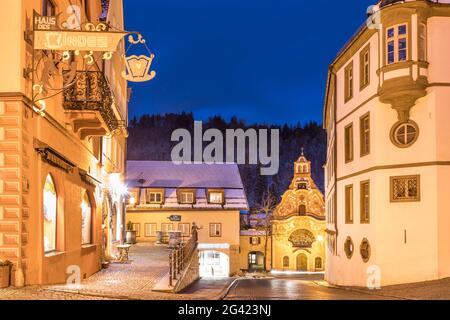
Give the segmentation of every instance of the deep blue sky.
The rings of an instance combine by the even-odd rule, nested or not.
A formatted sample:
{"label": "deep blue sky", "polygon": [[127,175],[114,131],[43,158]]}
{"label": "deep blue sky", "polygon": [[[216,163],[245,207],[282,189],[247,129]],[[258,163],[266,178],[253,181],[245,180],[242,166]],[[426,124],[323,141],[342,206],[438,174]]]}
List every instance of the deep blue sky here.
{"label": "deep blue sky", "polygon": [[141,84],[129,84],[134,89],[130,106],[130,118],[145,113],[158,113],[192,111],[198,121],[219,114],[227,118],[234,115],[250,123],[262,122],[275,124],[305,122],[311,120],[322,121],[322,107],[328,66],[339,50],[364,21],[366,8],[376,0],[330,1],[326,0],[124,0],[126,29],[130,31],[141,31],[147,39],[151,50],[157,55],[152,67],[159,73],[153,81]]}

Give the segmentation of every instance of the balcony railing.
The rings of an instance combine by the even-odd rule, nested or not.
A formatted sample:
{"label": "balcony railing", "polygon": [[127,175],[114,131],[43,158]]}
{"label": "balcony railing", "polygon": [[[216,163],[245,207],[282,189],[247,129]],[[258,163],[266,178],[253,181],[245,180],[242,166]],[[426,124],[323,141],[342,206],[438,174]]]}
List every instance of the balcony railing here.
{"label": "balcony railing", "polygon": [[109,130],[113,131],[126,126],[125,122],[117,119],[112,107],[114,101],[112,92],[103,72],[99,71],[77,71],[73,84],[64,90],[64,109],[70,111],[98,111]]}

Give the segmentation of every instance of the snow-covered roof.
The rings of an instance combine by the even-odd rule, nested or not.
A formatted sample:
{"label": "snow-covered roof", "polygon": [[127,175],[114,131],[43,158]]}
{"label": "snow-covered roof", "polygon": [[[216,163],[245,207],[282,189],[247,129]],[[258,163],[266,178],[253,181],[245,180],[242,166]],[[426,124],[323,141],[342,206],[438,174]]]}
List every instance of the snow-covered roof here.
{"label": "snow-covered roof", "polygon": [[[177,165],[172,162],[162,161],[128,161],[126,182],[128,189],[141,188],[165,189],[165,200],[163,205],[144,205],[144,207],[155,210],[160,209],[224,209],[243,210],[248,209],[248,204],[238,166],[235,164],[185,164]],[[196,189],[196,203],[193,205],[183,205],[178,203],[177,190],[181,188]],[[225,197],[225,206],[207,203],[207,189],[223,189]],[[145,193],[141,192],[141,196],[140,203],[145,203]]]}

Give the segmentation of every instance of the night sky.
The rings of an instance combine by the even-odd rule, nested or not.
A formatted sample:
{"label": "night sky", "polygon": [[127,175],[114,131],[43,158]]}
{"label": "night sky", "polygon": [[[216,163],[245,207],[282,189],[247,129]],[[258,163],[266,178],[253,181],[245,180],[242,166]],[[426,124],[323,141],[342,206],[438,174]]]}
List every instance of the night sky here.
{"label": "night sky", "polygon": [[[218,114],[228,119],[234,115],[251,123],[256,122],[274,124],[305,122],[312,120],[322,122],[322,110],[328,65],[347,41],[364,21],[366,9],[375,0],[357,0],[341,1],[319,0],[124,0],[125,26],[127,31],[141,31],[148,41],[150,49],[157,55],[151,69],[157,70],[157,77],[151,82],[129,85],[134,89],[130,105],[130,118],[144,113],[193,112],[198,121]],[[130,53],[140,53],[132,48]]]}

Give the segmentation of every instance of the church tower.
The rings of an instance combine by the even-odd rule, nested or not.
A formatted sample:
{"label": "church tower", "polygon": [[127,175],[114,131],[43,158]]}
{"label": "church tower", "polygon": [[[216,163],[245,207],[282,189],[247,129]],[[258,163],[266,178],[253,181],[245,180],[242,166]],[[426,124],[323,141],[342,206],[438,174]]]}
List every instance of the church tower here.
{"label": "church tower", "polygon": [[283,196],[282,200],[273,213],[272,233],[273,248],[272,252],[273,270],[282,271],[317,272],[323,271],[325,266],[325,233],[326,225],[324,211],[325,207],[323,195],[317,187],[311,175],[311,163],[302,151],[301,155],[298,160],[294,163],[294,175],[290,186]]}

